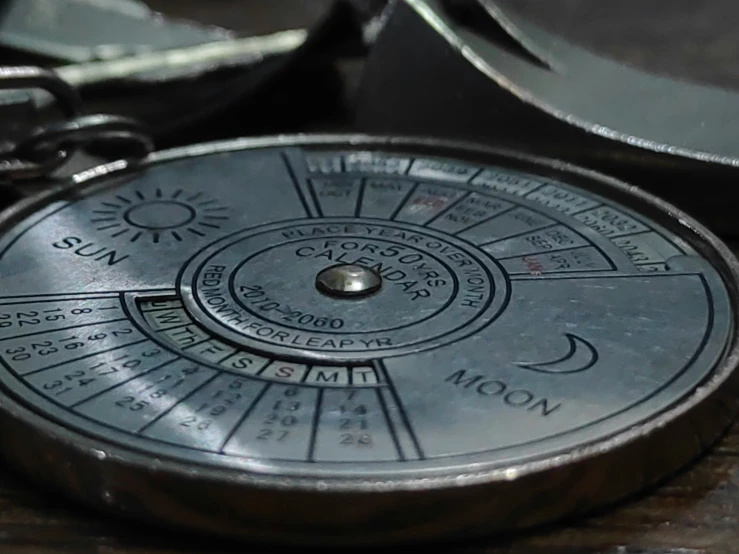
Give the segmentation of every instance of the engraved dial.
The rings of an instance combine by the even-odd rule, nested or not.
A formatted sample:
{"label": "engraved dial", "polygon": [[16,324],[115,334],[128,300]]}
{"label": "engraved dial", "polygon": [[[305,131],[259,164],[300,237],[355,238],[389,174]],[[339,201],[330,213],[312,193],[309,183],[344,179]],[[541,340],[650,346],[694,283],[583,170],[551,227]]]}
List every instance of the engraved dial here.
{"label": "engraved dial", "polygon": [[0,269],[4,275],[0,312],[0,382],[8,394],[46,419],[96,441],[200,468],[213,467],[265,476],[393,481],[431,477],[443,480],[472,472],[505,470],[580,449],[651,421],[712,377],[726,355],[734,323],[730,295],[718,268],[664,217],[665,225],[637,212],[638,202],[592,185],[581,175],[574,179],[530,163],[500,159],[474,162],[398,148],[275,145],[263,148],[226,147],[210,154],[168,160],[76,197],[53,199],[7,230],[0,243]]}

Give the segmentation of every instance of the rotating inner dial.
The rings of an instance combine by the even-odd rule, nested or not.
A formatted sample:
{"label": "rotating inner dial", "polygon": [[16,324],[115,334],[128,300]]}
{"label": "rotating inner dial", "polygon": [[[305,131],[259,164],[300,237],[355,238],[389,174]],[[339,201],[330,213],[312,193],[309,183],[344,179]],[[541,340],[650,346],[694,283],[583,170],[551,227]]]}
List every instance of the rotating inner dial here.
{"label": "rotating inner dial", "polygon": [[[507,302],[507,276],[491,256],[453,237],[427,230],[415,225],[356,219],[315,221],[275,226],[256,231],[250,230],[236,234],[208,247],[188,264],[180,281],[183,300],[196,319],[207,328],[245,346],[258,350],[278,351],[287,356],[339,361],[366,361],[384,354],[394,355],[433,347],[469,334],[491,322]],[[370,295],[325,294],[316,284],[316,279],[344,265],[362,268],[378,281]]]}

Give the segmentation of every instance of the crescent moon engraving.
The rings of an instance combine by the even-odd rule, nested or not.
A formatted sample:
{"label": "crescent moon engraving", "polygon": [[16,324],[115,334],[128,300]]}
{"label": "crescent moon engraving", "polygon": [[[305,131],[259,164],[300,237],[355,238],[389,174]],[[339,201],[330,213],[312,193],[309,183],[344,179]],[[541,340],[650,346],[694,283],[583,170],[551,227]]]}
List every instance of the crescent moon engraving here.
{"label": "crescent moon engraving", "polygon": [[542,373],[559,374],[566,374],[582,372],[592,367],[598,361],[598,353],[594,346],[586,340],[574,334],[564,333],[569,343],[569,351],[563,356],[557,359],[551,361],[534,363],[528,362],[521,362],[517,363],[518,366],[525,369]]}

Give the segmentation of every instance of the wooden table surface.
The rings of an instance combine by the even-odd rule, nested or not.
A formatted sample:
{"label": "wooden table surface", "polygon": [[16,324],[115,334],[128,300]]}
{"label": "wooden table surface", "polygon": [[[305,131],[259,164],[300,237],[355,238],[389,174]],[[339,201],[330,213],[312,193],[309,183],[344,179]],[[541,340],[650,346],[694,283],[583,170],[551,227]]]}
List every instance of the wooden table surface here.
{"label": "wooden table surface", "polygon": [[[445,546],[442,551],[466,553],[577,554],[607,553],[618,554],[685,554],[739,552],[739,428],[735,428],[715,448],[695,464],[659,488],[598,514],[511,537]],[[681,78],[739,88],[739,35],[736,31],[739,9],[736,0],[621,0],[615,3],[598,0],[506,0],[547,27],[597,51],[633,65]],[[14,473],[0,469],[0,554],[92,553],[99,554],[270,553],[268,548],[224,543],[123,522],[101,515],[41,490]],[[317,0],[150,0],[150,5],[167,13],[254,33],[306,25],[330,2]]]}

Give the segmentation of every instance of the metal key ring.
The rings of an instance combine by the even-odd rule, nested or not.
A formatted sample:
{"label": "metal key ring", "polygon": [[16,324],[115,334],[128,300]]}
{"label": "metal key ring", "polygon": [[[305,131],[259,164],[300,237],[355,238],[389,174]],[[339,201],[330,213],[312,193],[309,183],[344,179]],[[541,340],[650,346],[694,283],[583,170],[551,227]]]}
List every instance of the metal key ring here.
{"label": "metal key ring", "polygon": [[[78,116],[82,111],[83,107],[82,101],[76,90],[53,71],[33,66],[0,66],[0,90],[29,89],[39,89],[47,92],[53,96],[62,112],[66,117],[73,118]],[[60,167],[68,158],[68,152],[56,152],[50,157],[42,162],[25,159],[17,153],[17,148],[15,144],[10,151],[2,153],[3,158],[0,162],[0,177],[5,177],[12,181],[37,178],[51,173]]]}
{"label": "metal key ring", "polygon": [[29,179],[52,173],[67,161],[74,151],[94,143],[113,142],[124,145],[123,150],[131,153],[120,158],[131,159],[144,158],[154,150],[154,144],[139,121],[124,117],[104,114],[96,114],[77,117],[71,120],[58,122],[39,127],[17,145],[14,154],[16,160],[0,170],[11,172],[14,179]]}
{"label": "metal key ring", "polygon": [[44,125],[37,128],[12,148],[0,162],[0,176],[8,177],[10,181],[28,180],[50,175],[62,166],[76,150],[95,142],[113,142],[125,144],[124,150],[132,152],[130,158],[143,158],[154,150],[154,144],[141,124],[133,119],[105,114],[81,115],[83,103],[75,88],[52,71],[32,66],[0,67],[0,89],[24,89],[35,88],[43,90],[53,95],[61,111],[70,119]]}
{"label": "metal key ring", "polygon": [[17,145],[17,154],[22,157],[31,161],[47,159],[51,155],[88,145],[93,142],[104,141],[113,141],[127,143],[126,148],[130,147],[134,152],[133,156],[138,158],[147,156],[154,148],[153,142],[149,137],[142,124],[135,120],[126,117],[104,114],[95,114],[78,117],[74,119],[45,125],[35,130],[24,140]]}

